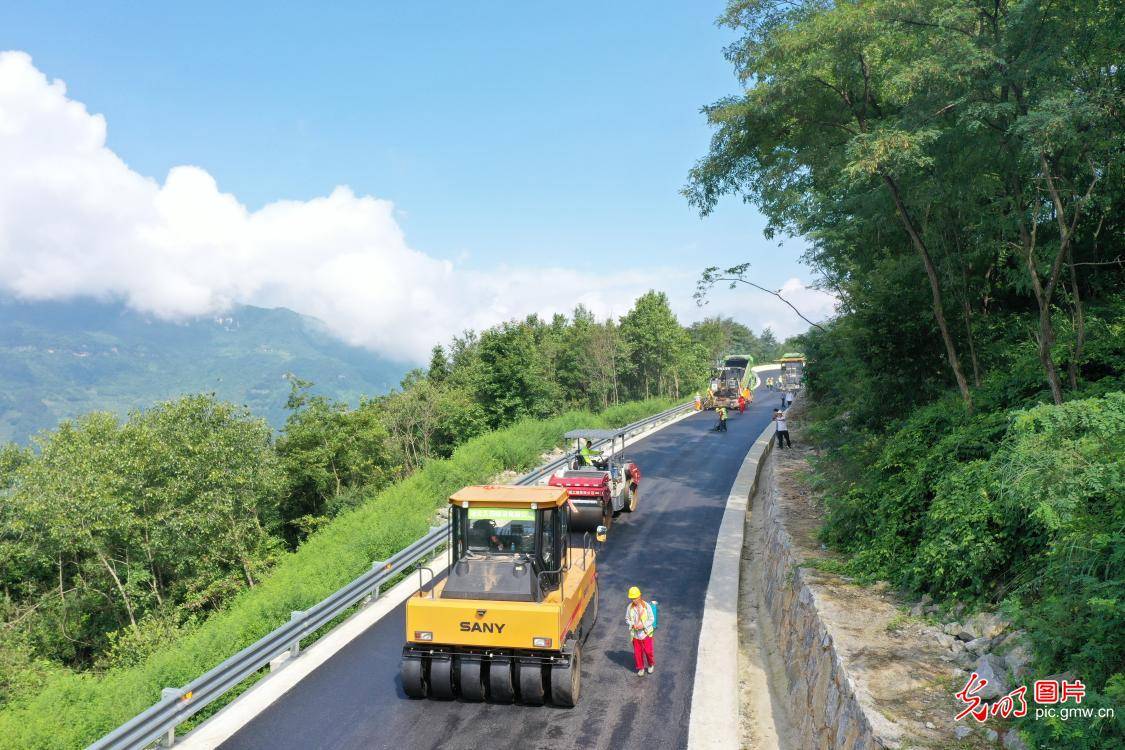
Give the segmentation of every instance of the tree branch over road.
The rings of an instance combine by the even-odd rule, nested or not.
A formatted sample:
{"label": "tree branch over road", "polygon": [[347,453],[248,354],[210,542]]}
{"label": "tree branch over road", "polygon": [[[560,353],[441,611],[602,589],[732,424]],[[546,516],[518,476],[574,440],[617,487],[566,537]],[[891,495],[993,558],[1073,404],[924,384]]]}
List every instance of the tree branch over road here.
{"label": "tree branch over road", "polygon": [[706,268],[702,273],[693,296],[699,306],[706,304],[706,297],[716,283],[721,282],[729,282],[730,288],[734,289],[740,283],[753,287],[776,297],[787,305],[804,321],[824,332],[824,328],[807,317],[777,291],[771,290],[755,283],[746,278],[750,266],[748,262],[739,265],[724,269],[714,266]]}

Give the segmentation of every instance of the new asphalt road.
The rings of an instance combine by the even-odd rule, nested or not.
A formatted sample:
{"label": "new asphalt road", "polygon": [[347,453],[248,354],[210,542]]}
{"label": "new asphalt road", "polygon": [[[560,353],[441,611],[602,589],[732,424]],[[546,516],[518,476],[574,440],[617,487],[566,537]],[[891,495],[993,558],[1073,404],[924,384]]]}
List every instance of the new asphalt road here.
{"label": "new asphalt road", "polygon": [[[731,485],[750,446],[769,421],[780,397],[762,388],[745,414],[732,413],[727,434],[711,430],[718,419],[712,411],[693,415],[630,446],[625,453],[643,468],[639,511],[618,516],[598,561],[601,614],[583,650],[582,696],[576,709],[406,699],[397,680],[404,635],[403,606],[395,610],[313,672],[221,746],[227,750],[258,750],[468,748],[494,750],[509,748],[681,748],[686,746],[699,633],[715,540]],[[632,652],[624,619],[627,588],[635,584],[661,605],[654,674],[638,677],[633,670]]]}

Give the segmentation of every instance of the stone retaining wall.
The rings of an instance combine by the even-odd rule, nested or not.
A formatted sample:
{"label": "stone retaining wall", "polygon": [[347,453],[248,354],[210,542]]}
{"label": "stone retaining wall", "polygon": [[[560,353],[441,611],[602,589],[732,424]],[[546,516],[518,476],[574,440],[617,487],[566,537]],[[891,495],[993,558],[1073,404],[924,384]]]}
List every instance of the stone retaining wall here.
{"label": "stone retaining wall", "polygon": [[753,511],[763,513],[765,534],[764,602],[777,637],[788,683],[789,711],[794,720],[797,748],[813,750],[847,750],[898,746],[895,728],[876,712],[867,712],[862,705],[855,686],[834,646],[833,638],[818,613],[815,594],[806,583],[790,536],[783,524],[777,501],[777,491],[772,481],[760,484]]}

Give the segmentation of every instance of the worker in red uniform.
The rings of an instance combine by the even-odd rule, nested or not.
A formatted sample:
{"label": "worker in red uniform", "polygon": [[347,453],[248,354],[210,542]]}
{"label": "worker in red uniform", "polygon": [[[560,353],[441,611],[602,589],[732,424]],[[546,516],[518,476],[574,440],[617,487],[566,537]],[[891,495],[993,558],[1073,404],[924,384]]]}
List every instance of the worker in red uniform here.
{"label": "worker in red uniform", "polygon": [[638,676],[643,676],[646,671],[650,674],[655,670],[653,636],[656,624],[656,614],[652,605],[641,597],[641,590],[634,585],[628,592],[629,605],[627,605],[626,622],[629,627],[634,654],[635,665]]}
{"label": "worker in red uniform", "polygon": [[740,393],[738,399],[738,407],[740,414],[744,414],[746,404],[746,400],[744,395]]}

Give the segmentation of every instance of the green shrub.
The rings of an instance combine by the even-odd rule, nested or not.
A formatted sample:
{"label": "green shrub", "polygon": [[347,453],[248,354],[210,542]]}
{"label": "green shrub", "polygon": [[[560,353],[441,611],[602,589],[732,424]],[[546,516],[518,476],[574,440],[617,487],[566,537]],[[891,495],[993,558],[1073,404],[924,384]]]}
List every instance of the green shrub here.
{"label": "green shrub", "polygon": [[981,572],[998,570],[1004,558],[1003,531],[999,527],[995,502],[990,491],[991,479],[988,462],[978,460],[959,467],[938,483],[934,500],[925,514],[920,542],[907,576],[913,588],[949,596],[967,592],[979,592],[983,583]]}
{"label": "green shrub", "polygon": [[621,425],[668,408],[671,402],[658,399],[616,406],[599,415],[577,411],[546,420],[524,422],[473,439],[458,447],[449,459],[433,461],[407,479],[369,496],[364,502],[313,533],[297,551],[284,556],[260,584],[242,593],[227,607],[156,651],[138,665],[110,669],[99,675],[63,670],[37,678],[38,691],[12,699],[0,712],[0,748],[75,748],[89,743],[159,700],[162,687],[183,685],[288,620],[291,611],[306,609],[369,568],[373,560],[385,559],[428,531],[434,512],[450,494],[465,485],[485,481],[505,470],[525,470],[537,464],[543,451],[559,444],[562,432],[579,427]]}
{"label": "green shrub", "polygon": [[[884,577],[912,590],[994,606],[1001,601],[1032,639],[1037,676],[1066,672],[1082,680],[1088,689],[1088,706],[1116,705],[1120,716],[1125,670],[1125,392],[1110,392],[1103,396],[1021,410],[986,412],[967,417],[952,398],[918,409],[888,440],[863,476],[830,494],[825,539],[853,554],[846,567],[854,576]],[[1121,722],[1059,721],[1027,721],[1026,734],[1044,747],[1102,748],[1119,746],[1125,734]]]}

